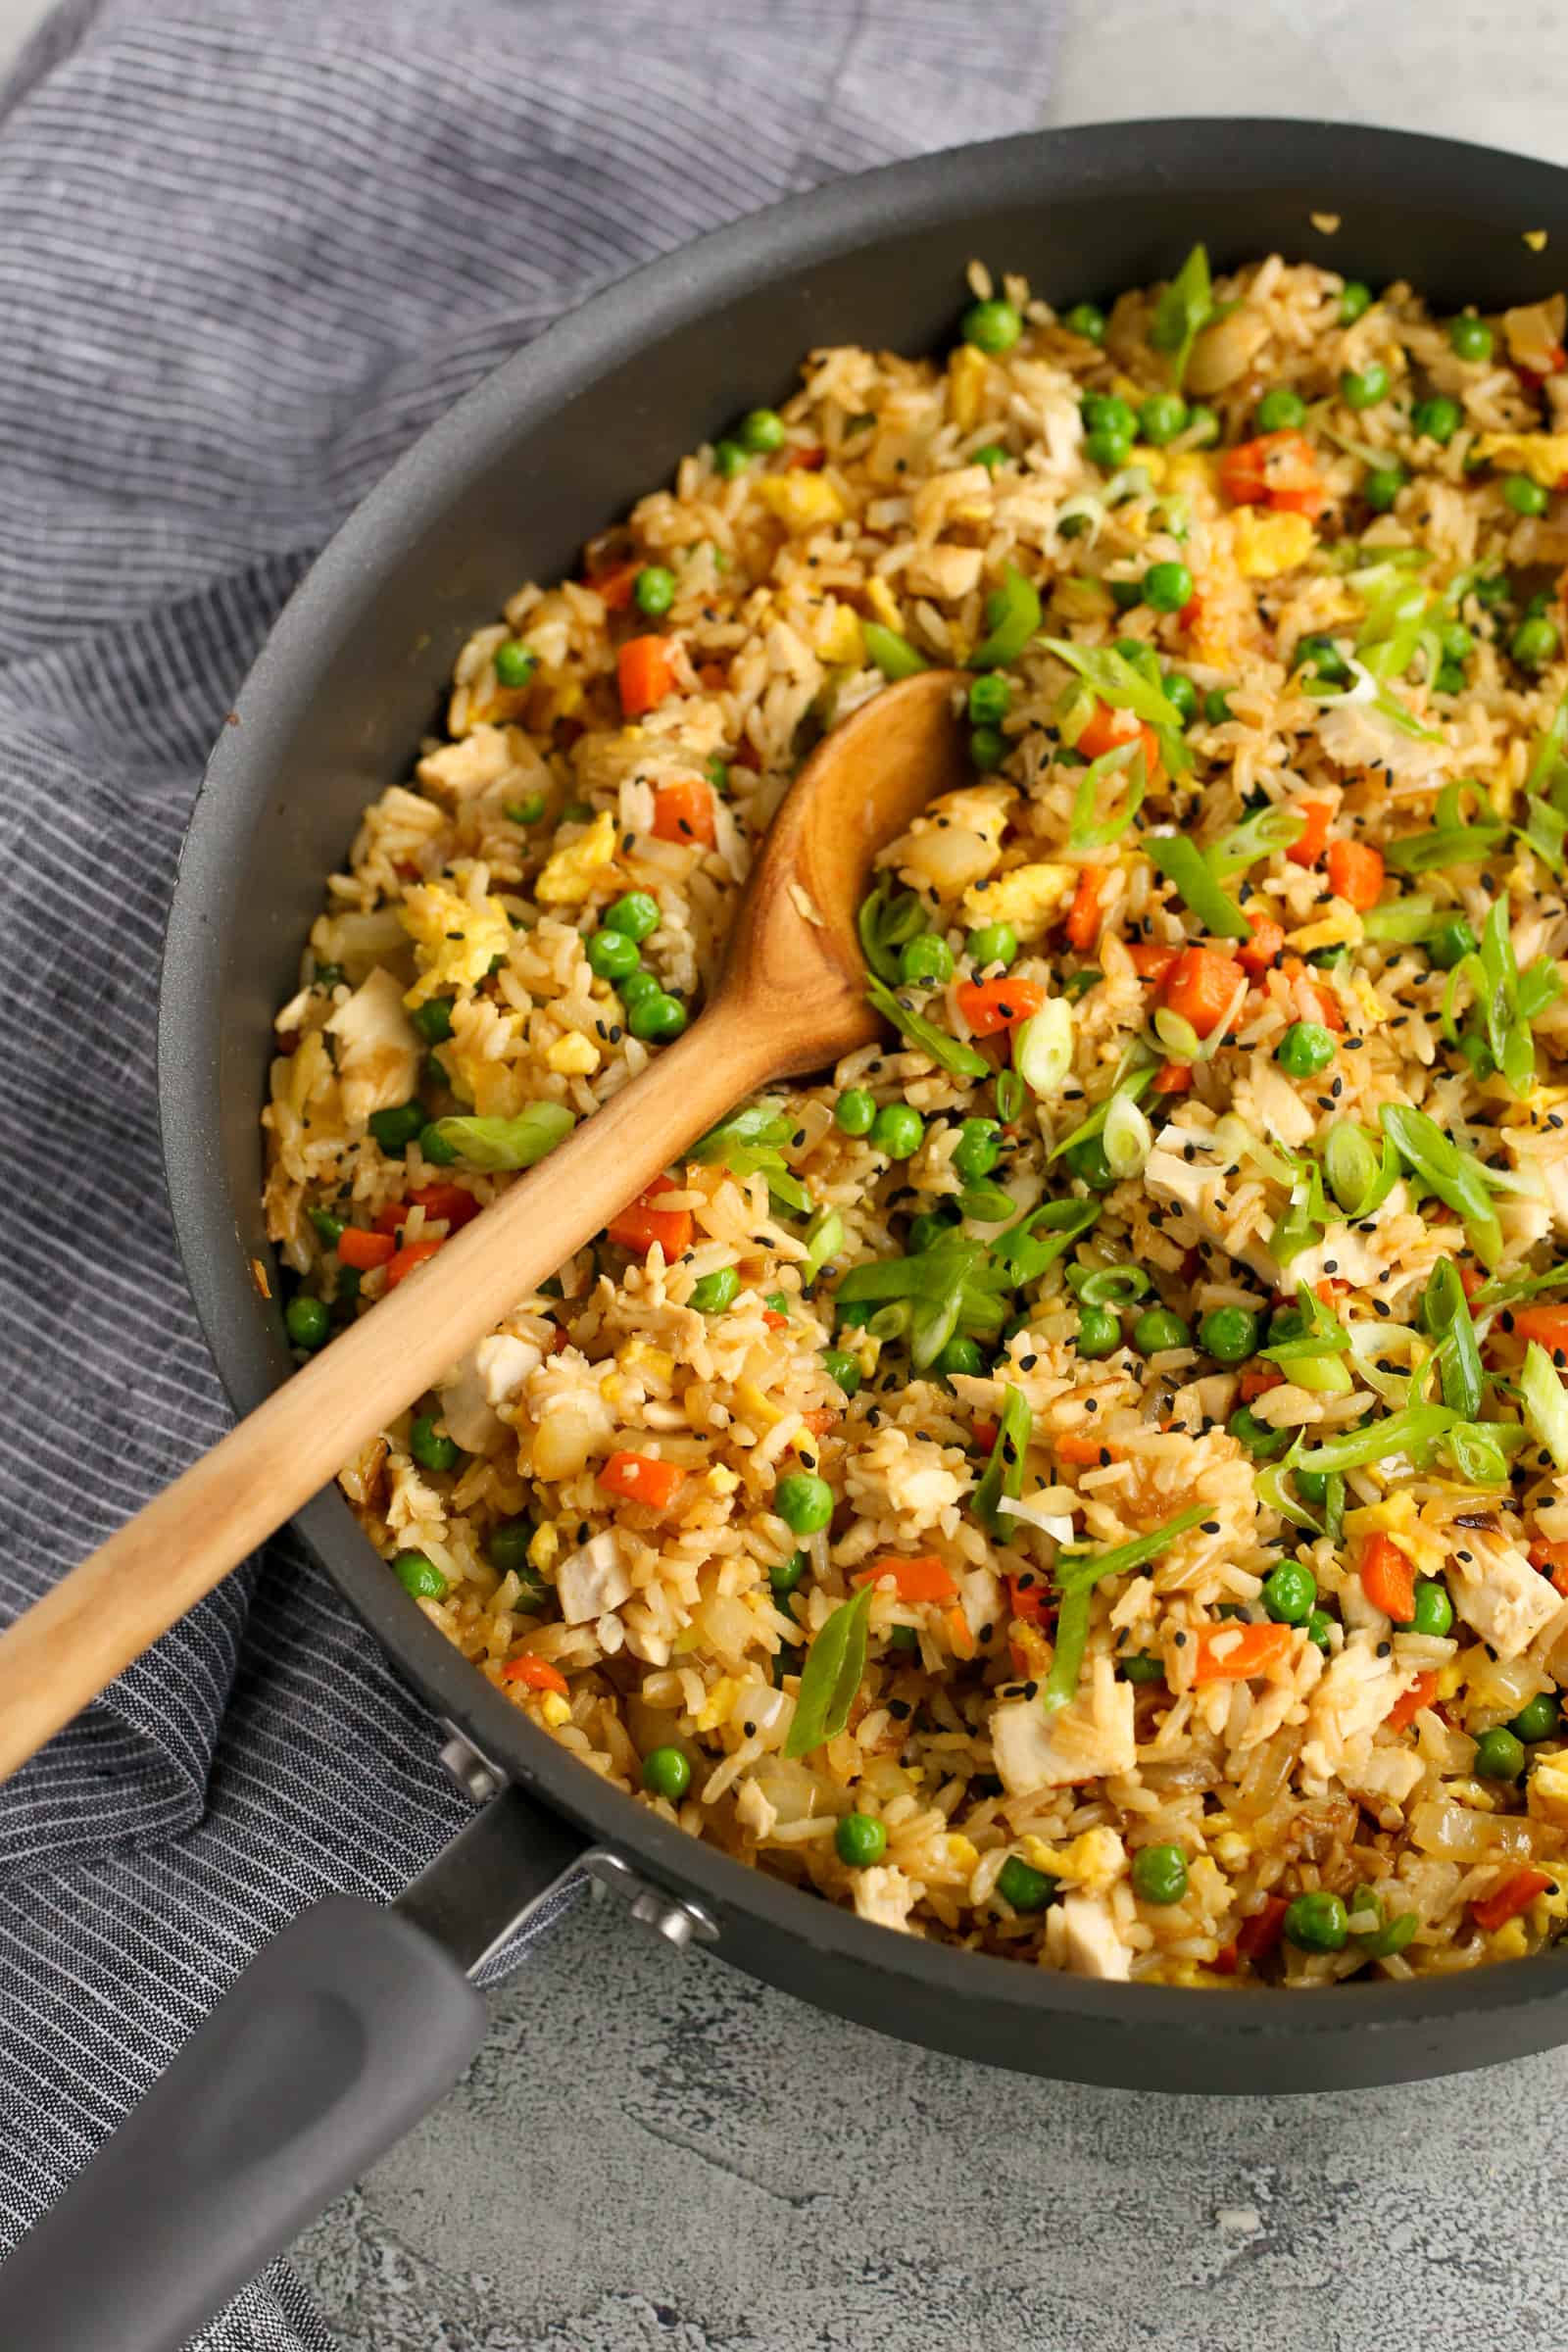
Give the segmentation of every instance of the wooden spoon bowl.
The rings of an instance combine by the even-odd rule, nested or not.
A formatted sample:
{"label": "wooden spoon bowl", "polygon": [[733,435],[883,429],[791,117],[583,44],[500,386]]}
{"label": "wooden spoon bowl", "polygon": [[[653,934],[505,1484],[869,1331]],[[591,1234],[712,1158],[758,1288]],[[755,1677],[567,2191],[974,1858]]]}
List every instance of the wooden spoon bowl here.
{"label": "wooden spoon bowl", "polygon": [[875,854],[932,799],[970,773],[957,714],[956,672],[928,670],[883,690],[824,738],[792,785],[765,838],[738,912],[719,982],[698,1022],[412,1277],[352,1325],[0,1637],[0,1780],[8,1777],[407,1407],[714,1122],[762,1084],[824,1066],[877,1036],[855,921]]}

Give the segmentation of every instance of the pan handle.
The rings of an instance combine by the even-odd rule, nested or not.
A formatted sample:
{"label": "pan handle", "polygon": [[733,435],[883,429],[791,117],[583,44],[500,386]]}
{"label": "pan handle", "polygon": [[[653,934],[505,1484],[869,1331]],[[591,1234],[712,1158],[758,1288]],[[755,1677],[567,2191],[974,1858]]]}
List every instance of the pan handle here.
{"label": "pan handle", "polygon": [[[338,1894],[314,1904],[261,1951],[141,2102],[0,2270],[0,2344],[50,2352],[177,2352],[209,2318],[455,2084],[483,2038],[485,2003],[465,1973],[527,1920],[578,1863],[586,1841],[510,1788],[467,1826],[393,1910]],[[474,1903],[453,1898],[466,1885],[494,1930],[478,1949]],[[456,1955],[439,1940],[444,1913],[460,1931]]]}

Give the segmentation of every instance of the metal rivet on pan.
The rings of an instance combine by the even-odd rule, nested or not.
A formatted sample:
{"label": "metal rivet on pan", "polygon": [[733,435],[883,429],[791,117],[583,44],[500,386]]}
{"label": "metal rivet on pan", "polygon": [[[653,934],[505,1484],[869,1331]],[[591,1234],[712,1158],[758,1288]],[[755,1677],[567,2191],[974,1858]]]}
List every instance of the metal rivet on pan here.
{"label": "metal rivet on pan", "polygon": [[640,1877],[620,1855],[608,1848],[595,1848],[584,1856],[584,1867],[598,1884],[629,1904],[631,1918],[684,1952],[694,1941],[707,1943],[717,1941],[718,1925],[699,1903],[675,1896]]}
{"label": "metal rivet on pan", "polygon": [[440,1751],[439,1761],[457,1788],[476,1804],[485,1804],[497,1795],[505,1784],[504,1777],[463,1734],[455,1733]]}

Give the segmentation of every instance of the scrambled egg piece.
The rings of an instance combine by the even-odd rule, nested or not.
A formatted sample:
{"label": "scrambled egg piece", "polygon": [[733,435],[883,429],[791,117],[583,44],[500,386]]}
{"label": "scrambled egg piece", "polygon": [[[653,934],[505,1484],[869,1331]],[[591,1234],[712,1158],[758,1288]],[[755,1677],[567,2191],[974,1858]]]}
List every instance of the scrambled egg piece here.
{"label": "scrambled egg piece", "polygon": [[1021,866],[977,887],[972,885],[965,895],[965,910],[975,922],[1007,922],[1016,930],[1021,941],[1041,933],[1074,893],[1079,869],[1071,865],[1044,862]]}
{"label": "scrambled egg piece", "polygon": [[1358,946],[1364,937],[1364,927],[1360,914],[1343,903],[1340,907],[1320,920],[1290,932],[1287,936],[1287,945],[1303,954],[1340,945]]}
{"label": "scrambled egg piece", "polygon": [[546,1724],[552,1728],[559,1728],[570,1718],[570,1705],[566,1696],[559,1692],[546,1692],[540,1703],[540,1711]]}
{"label": "scrambled egg piece", "polygon": [[579,1032],[571,1032],[561,1037],[548,1048],[546,1054],[547,1065],[554,1073],[570,1076],[589,1076],[598,1068],[601,1056],[597,1046],[591,1038]]}
{"label": "scrambled egg piece", "polygon": [[1441,1575],[1446,1555],[1446,1545],[1421,1525],[1415,1500],[1408,1492],[1399,1490],[1375,1504],[1347,1512],[1346,1532],[1361,1540],[1375,1533],[1385,1533],[1412,1560],[1423,1576]]}
{"label": "scrambled egg piece", "polygon": [[555,853],[542,870],[535,885],[535,897],[542,905],[564,905],[580,903],[590,897],[603,870],[613,861],[616,840],[615,819],[610,810],[602,810],[579,839]]}
{"label": "scrambled egg piece", "polygon": [[1033,1833],[1021,1839],[1024,1859],[1034,1868],[1067,1884],[1080,1886],[1093,1893],[1102,1893],[1122,1876],[1128,1864],[1120,1835],[1106,1827],[1095,1827],[1081,1834],[1064,1848],[1054,1848]]}
{"label": "scrambled egg piece", "polygon": [[1495,432],[1480,435],[1475,449],[1480,458],[1524,472],[1544,489],[1555,489],[1568,472],[1568,433],[1516,432]]}
{"label": "scrambled egg piece", "polygon": [[865,600],[871,611],[872,617],[893,630],[903,634],[905,624],[903,612],[886,580],[881,575],[873,575],[867,582],[865,588]]}
{"label": "scrambled egg piece", "polygon": [[1250,507],[1238,508],[1234,517],[1237,565],[1245,579],[1270,578],[1293,569],[1303,564],[1315,545],[1317,536],[1307,515],[1290,513],[1263,513]]}
{"label": "scrambled egg piece", "polygon": [[825,624],[819,632],[815,647],[819,659],[826,662],[857,667],[861,665],[865,657],[859,617],[850,606],[834,602],[829,605]]}
{"label": "scrambled egg piece", "polygon": [[498,900],[489,896],[473,903],[444,884],[432,882],[411,887],[399,910],[401,920],[415,942],[422,975],[403,999],[411,1010],[434,996],[464,985],[476,986],[484,980],[498,956],[508,956],[513,932],[505,910]]}
{"label": "scrambled egg piece", "polygon": [[980,352],[968,344],[960,344],[952,353],[948,364],[950,411],[954,421],[961,431],[968,431],[978,419],[987,376],[987,362]]}
{"label": "scrambled egg piece", "polygon": [[1152,487],[1159,487],[1164,481],[1172,464],[1164,453],[1151,446],[1140,444],[1132,448],[1128,459],[1129,466],[1143,467]]}
{"label": "scrambled egg piece", "polygon": [[696,1729],[701,1732],[713,1730],[725,1721],[741,1686],[735,1679],[725,1676],[717,1681],[706,1699],[696,1719]]}
{"label": "scrambled egg piece", "polygon": [[1530,1816],[1568,1826],[1568,1753],[1543,1759],[1534,1764],[1529,1777],[1527,1791],[1527,1806]]}
{"label": "scrambled egg piece", "polygon": [[760,478],[756,485],[756,497],[793,533],[801,533],[841,521],[847,510],[836,486],[823,475],[798,469]]}

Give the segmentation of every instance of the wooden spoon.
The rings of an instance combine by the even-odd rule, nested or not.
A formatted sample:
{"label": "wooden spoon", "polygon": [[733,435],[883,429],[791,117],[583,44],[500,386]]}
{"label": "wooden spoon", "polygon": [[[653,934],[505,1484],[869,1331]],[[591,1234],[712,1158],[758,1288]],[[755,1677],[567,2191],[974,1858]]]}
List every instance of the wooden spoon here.
{"label": "wooden spoon", "polygon": [[826,737],[806,763],[772,822],[742,902],[718,985],[696,1024],[411,1278],[352,1325],[0,1636],[0,1781],[8,1777],[324,1484],[706,1130],[760,1085],[824,1066],[879,1034],[867,1002],[855,919],[873,857],[937,793],[957,786],[968,774],[952,671],[926,671],[883,690]]}

